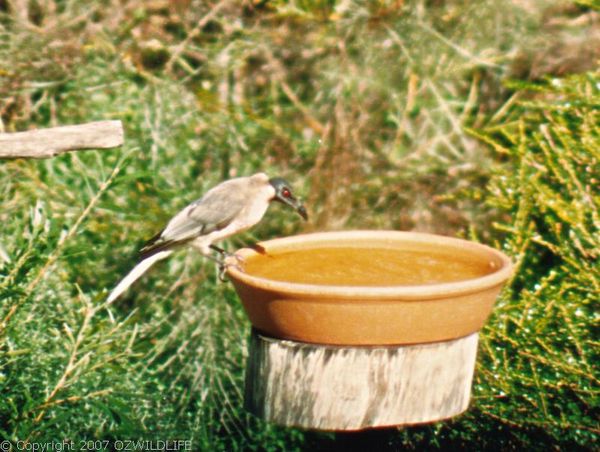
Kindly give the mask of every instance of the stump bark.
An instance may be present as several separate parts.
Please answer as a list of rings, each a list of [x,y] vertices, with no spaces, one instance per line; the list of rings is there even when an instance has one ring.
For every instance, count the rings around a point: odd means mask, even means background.
[[[467,409],[469,401],[478,341],[478,333],[450,341],[425,344],[390,346],[335,346],[303,343],[272,338],[253,330],[250,338],[245,390],[245,405],[248,410],[262,419],[282,425],[324,430],[357,430],[375,427],[392,426],[430,422],[452,417]]]

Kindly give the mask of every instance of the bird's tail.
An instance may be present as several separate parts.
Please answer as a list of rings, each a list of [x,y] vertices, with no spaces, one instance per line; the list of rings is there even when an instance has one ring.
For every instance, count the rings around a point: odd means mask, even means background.
[[[164,250],[151,255],[142,260],[128,273],[126,277],[122,279],[116,287],[112,290],[107,299],[107,303],[111,303],[119,297],[124,292],[156,262],[160,260],[164,259],[174,252],[171,250]]]

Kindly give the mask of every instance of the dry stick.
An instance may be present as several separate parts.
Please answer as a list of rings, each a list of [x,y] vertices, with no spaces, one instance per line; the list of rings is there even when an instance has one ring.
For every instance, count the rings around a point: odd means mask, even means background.
[[[499,69],[500,65],[487,60],[481,58],[473,54],[465,48],[461,47],[447,38],[439,32],[424,22],[420,21],[416,23],[425,31],[431,34],[450,47],[455,50],[458,54],[462,56],[466,59],[484,67],[489,67]]]
[[[220,2],[213,6],[211,10],[203,17],[199,20],[197,24],[188,35],[173,51],[165,67],[167,72],[171,72],[174,64],[179,58],[182,52],[183,53],[190,42],[201,33],[202,29],[207,25],[209,21],[213,19],[219,11],[229,3],[229,0],[221,0]]]
[[[48,408],[54,405],[69,401],[76,401],[81,399],[110,393],[111,389],[93,392],[85,396],[72,396],[66,399],[58,401],[54,400],[55,396],[68,384],[68,380],[71,375],[85,360],[93,352],[89,352],[78,360],[79,349],[85,337],[84,333],[96,311],[94,308],[88,305],[86,309],[85,316],[71,351],[68,362],[64,371],[51,393],[48,396],[43,404],[37,407],[40,411],[34,419],[34,423],[39,423],[43,418]],[[32,437],[38,433],[34,430],[29,435],[24,442],[25,445],[29,444]]]
[[[38,424],[44,416],[47,407],[51,406],[51,403],[56,395],[65,385],[68,379],[73,372],[84,361],[80,360],[77,360],[79,349],[84,339],[84,333],[88,326],[91,319],[94,314],[94,309],[88,306],[86,310],[84,319],[79,331],[77,337],[70,354],[68,362],[64,371],[54,388],[45,401],[39,408],[41,410],[35,418],[34,421]]]
[[[121,169],[118,163],[106,181],[101,184],[99,190],[91,200],[66,234],[59,241],[56,247],[50,255],[41,269],[33,280],[28,284],[19,300],[11,308],[0,324],[0,340],[4,334],[10,320],[17,310],[45,275],[48,270],[55,262],[59,257],[66,242],[75,235],[83,221],[97,204],[100,198],[108,188]]]
[[[507,418],[499,416],[481,407],[480,411],[484,414],[503,423],[516,428],[522,428],[528,424],[540,427],[557,426],[563,429],[580,429],[596,433],[600,433],[600,429],[594,426],[581,425],[564,422],[558,423],[551,420],[545,421],[537,421],[533,419],[527,419],[522,423],[520,424]]]
[[[324,135],[325,131],[325,127],[319,122],[312,113],[309,108],[304,105],[284,79],[282,65],[268,49],[263,49],[269,62],[274,69],[273,73],[273,77],[279,84],[283,92],[294,105],[304,116],[310,128],[318,134]]]
[[[114,390],[111,389],[104,389],[88,393],[82,396],[70,396],[63,399],[52,401],[39,406],[38,409],[46,409],[50,407],[67,403],[72,403],[80,401],[109,394]]]
[[[44,129],[13,133],[0,134],[0,158],[47,158],[71,151],[87,149],[106,149],[121,146],[124,140],[123,126],[120,120],[106,120],[77,125],[73,125]]]
[[[305,117],[308,124],[315,132],[319,134],[323,134],[325,129],[323,125],[315,118],[307,107],[303,104],[290,87],[285,81],[281,80],[279,81],[283,92],[294,105],[294,106],[300,110]]]

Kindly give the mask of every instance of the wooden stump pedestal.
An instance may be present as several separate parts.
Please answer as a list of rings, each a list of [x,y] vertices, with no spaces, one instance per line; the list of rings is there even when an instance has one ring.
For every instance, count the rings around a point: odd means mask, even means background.
[[[423,344],[392,346],[340,346],[311,344],[272,338],[253,330],[250,338],[245,390],[245,405],[250,412],[267,421],[282,425],[323,430],[357,430],[376,427],[392,426],[430,422],[452,417],[467,409],[469,401],[478,341],[477,333],[451,341]]]

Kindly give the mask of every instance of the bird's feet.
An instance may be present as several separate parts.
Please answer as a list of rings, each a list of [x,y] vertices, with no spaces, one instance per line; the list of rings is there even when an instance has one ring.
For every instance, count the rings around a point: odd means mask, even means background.
[[[243,272],[244,270],[245,259],[241,256],[234,253],[230,253],[225,250],[214,245],[209,246],[219,253],[221,258],[219,262],[219,279],[224,282],[227,281],[226,277],[226,273],[228,268],[232,267],[237,269]]]
[[[232,255],[225,258],[226,259],[219,264],[219,272],[218,276],[220,281],[225,282],[227,281],[226,274],[229,268],[234,268],[244,273],[243,265],[239,265],[244,263],[244,259],[238,260],[241,256]]]
[[[246,261],[245,260],[244,258],[234,253],[231,253],[215,245],[210,244],[210,248],[215,251],[219,254],[223,262],[227,261],[230,258],[235,258],[238,262],[238,263],[242,264]]]

